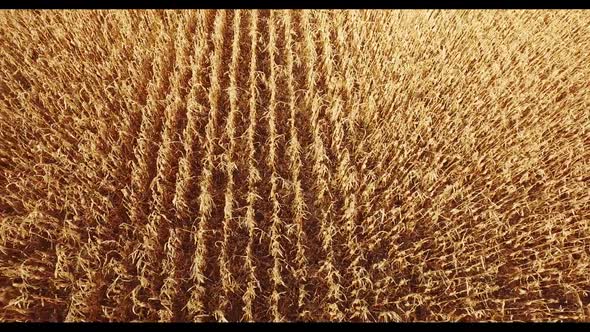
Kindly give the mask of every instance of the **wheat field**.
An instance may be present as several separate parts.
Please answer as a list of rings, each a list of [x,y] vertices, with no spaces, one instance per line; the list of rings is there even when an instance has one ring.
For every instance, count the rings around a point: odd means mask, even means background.
[[[31,11],[1,11],[0,17],[0,321],[590,321],[590,11],[513,11],[239,10]]]

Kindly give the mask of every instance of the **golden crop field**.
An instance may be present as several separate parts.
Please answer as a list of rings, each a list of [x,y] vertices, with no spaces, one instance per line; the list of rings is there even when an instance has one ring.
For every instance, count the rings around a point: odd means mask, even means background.
[[[0,321],[590,321],[590,11],[374,11],[235,11],[231,10],[137,11],[16,11],[0,12]]]

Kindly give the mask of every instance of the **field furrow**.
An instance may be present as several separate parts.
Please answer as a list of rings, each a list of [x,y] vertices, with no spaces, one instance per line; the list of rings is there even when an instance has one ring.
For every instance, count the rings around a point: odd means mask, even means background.
[[[256,134],[258,123],[257,119],[258,109],[258,85],[259,75],[257,74],[258,64],[257,55],[258,45],[259,15],[258,11],[252,11],[250,17],[250,25],[248,31],[248,35],[251,42],[250,49],[248,79],[248,126],[246,134],[247,136],[247,153],[248,167],[247,200],[246,212],[244,222],[248,232],[248,240],[245,251],[244,258],[244,267],[248,272],[246,286],[242,298],[244,303],[242,319],[246,321],[252,321],[256,318],[253,310],[255,298],[260,291],[261,285],[256,270],[257,266],[254,254],[254,247],[256,242],[255,235],[258,222],[255,207],[256,201],[261,198],[257,193],[258,183],[261,179],[261,175],[257,168],[257,158]]]

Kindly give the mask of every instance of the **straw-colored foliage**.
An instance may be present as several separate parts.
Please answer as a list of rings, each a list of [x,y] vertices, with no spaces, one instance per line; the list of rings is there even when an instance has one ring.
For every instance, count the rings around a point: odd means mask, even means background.
[[[112,11],[5,11],[0,14],[0,321],[514,321],[590,320],[590,11],[196,11]]]

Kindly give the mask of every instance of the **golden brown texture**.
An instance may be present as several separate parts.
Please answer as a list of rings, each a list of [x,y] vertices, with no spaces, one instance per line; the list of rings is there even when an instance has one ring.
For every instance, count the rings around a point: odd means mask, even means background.
[[[367,321],[590,320],[590,13],[581,11],[3,11],[0,22],[0,321],[287,321],[300,320]]]

